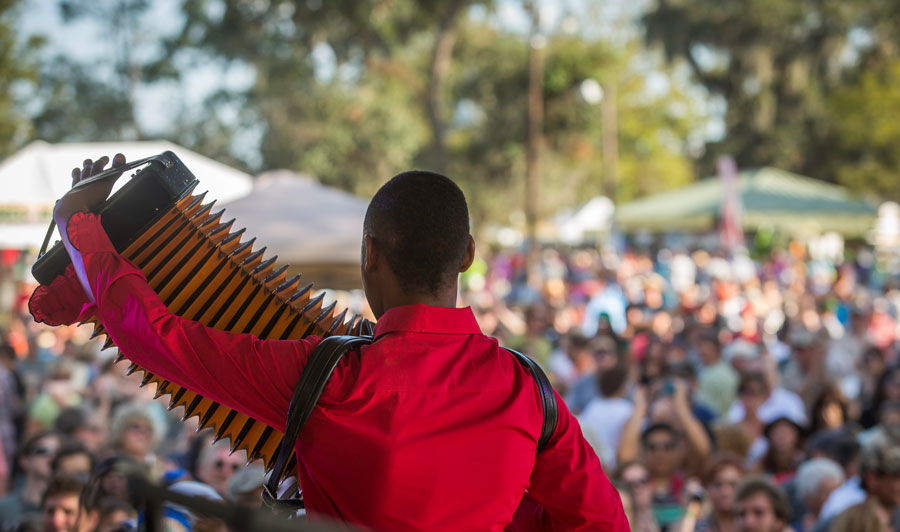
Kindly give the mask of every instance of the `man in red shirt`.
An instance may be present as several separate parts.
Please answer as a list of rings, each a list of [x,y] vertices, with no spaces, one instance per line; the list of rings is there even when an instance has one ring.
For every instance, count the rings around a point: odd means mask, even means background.
[[[408,172],[392,178],[372,199],[365,218],[362,255],[362,277],[366,295],[377,320],[373,343],[345,356],[331,377],[296,446],[307,512],[383,531],[629,530],[618,495],[602,471],[598,457],[583,438],[578,424],[557,395],[559,418],[553,437],[539,453],[536,447],[542,425],[541,399],[534,379],[496,340],[482,334],[469,308],[456,309],[458,273],[467,269],[475,256],[464,195],[450,179],[430,172]],[[317,337],[296,341],[274,341],[212,329],[169,313],[135,266],[117,254],[92,210],[105,200],[112,183],[98,183],[72,190],[56,206],[54,216],[78,278],[89,300],[81,314],[99,316],[109,334],[127,357],[155,374],[284,431],[289,401]],[[108,161],[106,157],[72,172],[76,181],[97,173]],[[113,165],[124,164],[124,157],[117,155]],[[52,307],[38,298],[34,306]]]

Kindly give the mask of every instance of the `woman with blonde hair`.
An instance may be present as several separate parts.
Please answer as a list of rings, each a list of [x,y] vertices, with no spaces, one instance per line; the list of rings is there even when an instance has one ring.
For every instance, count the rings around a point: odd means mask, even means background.
[[[129,457],[152,468],[156,462],[155,454],[165,434],[165,420],[160,416],[154,416],[151,409],[156,405],[134,401],[119,406],[114,412],[110,429],[110,446],[112,454]]]

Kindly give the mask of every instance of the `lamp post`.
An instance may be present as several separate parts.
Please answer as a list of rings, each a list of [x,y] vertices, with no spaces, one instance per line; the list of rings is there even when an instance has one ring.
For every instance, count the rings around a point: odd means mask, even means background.
[[[602,132],[601,139],[603,168],[602,173],[604,194],[614,203],[618,181],[618,135],[616,97],[617,97],[616,85],[612,82],[602,85],[596,80],[588,77],[579,84],[579,92],[583,100],[590,105],[595,106],[601,103],[601,118]]]

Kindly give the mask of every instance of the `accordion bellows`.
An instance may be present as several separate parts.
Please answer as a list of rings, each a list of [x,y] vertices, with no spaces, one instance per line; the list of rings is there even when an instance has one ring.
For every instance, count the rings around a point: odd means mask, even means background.
[[[368,333],[371,323],[357,316],[345,321],[347,310],[335,314],[335,303],[323,308],[324,293],[312,298],[312,283],[300,285],[301,275],[286,278],[287,266],[276,267],[276,257],[264,259],[265,248],[254,250],[255,237],[244,241],[244,229],[232,231],[234,219],[222,223],[224,209],[212,212],[215,201],[203,204],[205,194],[192,195],[195,180],[173,205],[164,210],[119,252],[139,267],[170,312],[221,330],[252,334],[263,339],[300,339],[310,335],[323,336]],[[170,395],[169,409],[184,407],[183,421],[195,416],[199,418],[200,429],[212,428],[216,439],[229,438],[233,451],[245,449],[250,460],[262,459],[267,470],[273,468],[282,433],[256,420],[157,376],[132,363],[126,373],[144,372],[141,386],[156,385],[156,397]],[[94,326],[93,338],[106,333],[98,320],[89,320]],[[295,457],[291,457],[287,475],[295,472]],[[127,358],[127,353],[118,353],[117,362]],[[113,341],[108,338],[104,348],[113,347]]]

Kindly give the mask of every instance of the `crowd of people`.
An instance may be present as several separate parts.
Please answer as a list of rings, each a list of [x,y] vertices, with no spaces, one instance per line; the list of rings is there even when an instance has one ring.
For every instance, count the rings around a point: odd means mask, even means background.
[[[541,363],[617,487],[634,531],[858,532],[900,530],[900,366],[898,362],[900,287],[873,265],[857,259],[840,262],[811,258],[803,246],[793,245],[756,259],[666,248],[649,251],[544,248],[535,275],[528,276],[524,253],[497,250],[464,273],[460,304],[472,306],[484,332]],[[168,411],[166,397],[155,399],[153,388],[139,388],[141,374],[125,375],[124,364],[113,364],[115,349],[101,350],[101,339],[91,339],[89,327],[47,328],[30,320],[22,300],[7,316],[0,342],[0,530],[71,530],[79,513],[81,530],[126,530],[136,525],[140,509],[128,479],[135,470],[179,492],[256,508],[265,478],[263,469],[205,431],[196,433],[196,418],[182,422],[180,411]],[[225,525],[177,505],[168,505],[164,513],[171,530],[218,530]]]
[[[141,503],[135,479],[150,479],[170,488],[175,493],[233,504],[250,509],[260,508],[265,473],[261,464],[247,464],[245,451],[232,452],[228,441],[213,442],[211,431],[197,432],[196,417],[181,423],[181,412],[168,410],[166,397],[154,400],[154,389],[140,387],[141,373],[126,375],[124,364],[113,364],[114,349],[101,350],[102,341],[90,339],[90,328],[62,327],[50,329],[32,321],[26,313],[14,311],[9,325],[4,328],[0,345],[0,488],[0,531],[107,531],[136,529]],[[173,503],[163,507],[165,530],[225,530],[223,523]]]
[[[540,283],[527,282],[524,255],[499,253],[490,265],[468,275],[465,300],[474,307],[485,332],[537,358],[546,369],[619,490],[636,532],[673,531],[900,531],[900,371],[897,342],[900,289],[863,252],[857,260],[837,261],[808,256],[806,248],[796,243],[755,260],[742,253],[728,259],[715,253],[669,249],[641,252],[545,249],[537,265]],[[522,306],[521,318],[508,307],[511,300]]]

